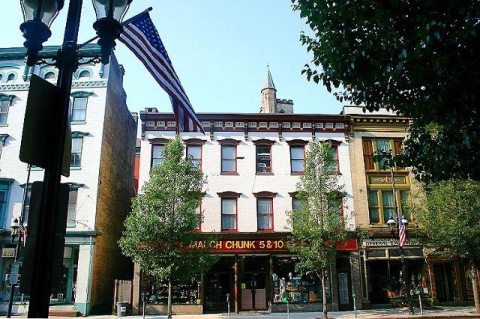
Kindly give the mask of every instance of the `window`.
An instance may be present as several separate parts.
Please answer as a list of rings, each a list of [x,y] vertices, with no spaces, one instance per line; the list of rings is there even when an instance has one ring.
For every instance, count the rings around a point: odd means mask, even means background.
[[[221,227],[222,231],[232,231],[237,229],[237,198],[221,198]]]
[[[259,173],[270,173],[272,172],[271,163],[271,145],[257,145],[256,148],[256,172]]]
[[[50,71],[50,72],[45,73],[44,78],[46,80],[47,80],[51,81],[55,79],[55,73]]]
[[[88,97],[74,97],[73,100],[71,110],[71,122],[82,122],[86,120],[86,113]]]
[[[236,173],[237,171],[236,150],[236,145],[221,145],[221,172],[224,173]]]
[[[164,158],[163,153],[165,146],[164,144],[156,144],[158,145],[153,144],[152,147],[152,151],[151,166],[160,165],[163,161]]]
[[[290,146],[290,152],[291,172],[294,173],[303,173],[304,169],[305,155],[305,146],[303,145],[294,145]]]
[[[68,205],[67,218],[67,227],[75,227],[76,225],[77,201],[78,194],[78,190],[70,190],[69,195]]]
[[[82,151],[83,141],[83,137],[73,137],[72,140],[71,159],[70,166],[73,167],[80,167],[81,163]]]
[[[12,97],[7,95],[0,94],[0,125],[6,125],[7,123],[8,116],[10,105],[11,105]]]
[[[365,169],[368,170],[377,170],[390,169],[387,167],[385,167],[385,160],[378,161],[374,161],[373,156],[378,152],[386,152],[393,151],[394,155],[397,155],[401,153],[403,146],[402,139],[390,139],[378,138],[380,139],[363,140],[363,153]]]
[[[78,78],[81,80],[88,80],[90,77],[90,72],[88,70],[84,70],[80,72]]]
[[[296,210],[298,211],[302,209],[302,203],[301,199],[300,199],[296,197],[292,197],[292,210]]]
[[[198,218],[197,226],[196,224],[195,230],[199,230],[201,229],[202,219],[202,205],[201,201],[199,205],[196,209],[196,213]]]
[[[340,142],[335,140],[329,140],[330,146],[331,144],[332,158],[332,162],[327,165],[327,168],[328,172],[335,173],[339,173],[339,167],[338,148]]]
[[[273,230],[273,198],[257,198],[257,226],[258,230]]]
[[[7,214],[9,193],[10,187],[10,182],[0,182],[0,228],[4,228],[5,224],[5,219]]]
[[[369,190],[368,195],[369,212],[370,220],[370,224],[385,224],[391,216],[393,218],[396,216],[395,211],[395,201],[396,199],[397,208],[399,216],[404,216],[407,220],[411,221],[411,215],[409,211],[408,202],[409,190],[396,190],[395,197],[394,199],[392,190]]]
[[[28,187],[26,191],[25,198],[25,203],[23,215],[23,222],[24,224],[28,224],[29,213],[30,207],[31,191],[31,187]]]
[[[200,145],[187,145],[186,151],[188,159],[189,157],[192,161],[193,166],[199,169],[200,171],[202,168],[202,146]]]
[[[15,80],[15,75],[12,73],[10,73],[7,78],[6,82],[9,83],[7,82],[11,82]]]

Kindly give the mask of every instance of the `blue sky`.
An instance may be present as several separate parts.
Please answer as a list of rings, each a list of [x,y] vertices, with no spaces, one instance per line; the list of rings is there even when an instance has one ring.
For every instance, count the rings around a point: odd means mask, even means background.
[[[309,30],[297,13],[291,10],[291,0],[134,0],[125,18],[137,14],[152,5],[153,10],[150,14],[162,38],[173,64],[194,107],[197,112],[258,112],[260,101],[260,91],[264,82],[266,67],[269,63],[277,91],[277,98],[294,99],[295,113],[340,113],[342,105],[322,86],[308,81],[301,73],[304,64],[309,62],[311,58],[299,41],[300,32]],[[154,106],[165,113],[171,111],[169,98],[159,87],[143,66],[129,50],[117,41],[116,56],[126,70],[124,84],[128,97],[127,102],[131,111],[137,111]],[[3,32],[0,38],[0,47],[22,46],[24,40],[18,27],[23,20],[18,0],[4,0],[0,12],[0,28]],[[79,40],[85,41],[95,35],[92,25],[95,19],[91,0],[84,0]],[[46,44],[55,45],[62,42],[67,10],[66,6],[52,25],[52,36]]]

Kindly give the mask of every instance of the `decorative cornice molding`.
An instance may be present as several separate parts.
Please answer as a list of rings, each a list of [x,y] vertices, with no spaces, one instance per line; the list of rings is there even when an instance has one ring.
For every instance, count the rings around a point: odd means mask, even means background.
[[[285,141],[288,143],[286,144],[293,145],[303,145],[303,146],[308,144],[310,142],[305,140],[299,139],[294,139],[292,140]]]
[[[275,144],[276,141],[267,139],[257,139],[259,140],[255,140],[254,139],[253,144],[258,145],[271,145]]]
[[[165,138],[152,138],[147,140],[153,145],[160,145],[167,144],[169,143],[171,139]]]
[[[107,80],[100,80],[96,81],[74,81],[72,84],[72,88],[99,88],[106,87],[108,82]],[[28,83],[20,83],[16,84],[0,84],[0,90],[3,91],[28,91],[29,89],[30,84]]]
[[[224,198],[239,198],[241,195],[241,193],[239,193],[232,191],[226,191],[224,192],[217,192],[218,196]]]
[[[253,192],[253,194],[256,198],[260,198],[264,197],[268,198],[272,198],[276,197],[278,193],[276,192],[264,191],[260,191],[262,192]]]
[[[237,145],[242,141],[230,138],[224,138],[226,139],[218,140],[219,145],[220,144],[223,145]]]
[[[187,145],[202,145],[206,143],[206,140],[201,139],[197,138],[187,138],[182,141]]]

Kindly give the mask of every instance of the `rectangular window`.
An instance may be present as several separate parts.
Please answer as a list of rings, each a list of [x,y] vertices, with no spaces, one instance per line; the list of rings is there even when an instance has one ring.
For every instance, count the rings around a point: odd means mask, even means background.
[[[342,202],[341,198],[335,198],[333,199],[329,199],[328,202],[328,207],[329,211],[332,215],[337,214],[341,216],[343,216]]]
[[[237,172],[236,151],[236,145],[222,145],[221,148],[221,172],[232,173],[233,173]]]
[[[71,122],[82,122],[86,120],[86,113],[88,97],[74,97],[72,102],[71,109]]]
[[[237,199],[231,198],[222,198],[221,201],[221,225],[222,231],[227,231],[236,230],[237,228]]]
[[[29,212],[30,208],[31,188],[30,187],[28,190],[27,188],[26,194],[24,210],[23,215],[23,223],[26,224],[28,223]],[[27,187],[26,185],[25,187]],[[23,198],[22,199],[23,201]]]
[[[272,172],[271,163],[271,145],[257,145],[256,148],[256,172],[259,173],[270,173]]]
[[[165,146],[166,145],[152,145],[152,154],[151,163],[152,167],[156,165],[160,165],[163,161],[164,158],[163,153]]]
[[[387,152],[391,151],[391,149],[390,140],[386,139],[377,139],[375,140],[376,152]],[[387,160],[383,159],[379,161],[377,161],[378,168],[381,169],[387,169],[390,167],[386,167],[386,161]]]
[[[408,202],[409,190],[396,190],[395,197],[394,199],[392,190],[369,190],[368,195],[368,199],[370,219],[370,224],[386,224],[389,218],[396,218],[395,209],[395,199],[396,201],[398,214],[400,217],[404,216],[407,220],[411,221],[411,215],[409,209]]]
[[[294,145],[290,146],[290,150],[291,172],[293,173],[303,173],[304,169],[305,153],[305,147],[302,145]]]
[[[257,226],[258,230],[273,230],[273,199],[271,198],[258,198],[257,201]]]
[[[72,138],[71,159],[70,167],[80,167],[81,163],[82,154],[83,138],[84,137],[75,137],[77,138]]]
[[[10,184],[6,183],[0,183],[0,228],[4,228],[5,224],[5,220],[7,213],[8,200],[9,194]]]
[[[369,213],[370,219],[370,224],[376,224],[380,223],[380,210],[378,198],[377,191],[369,191],[368,194]]]
[[[373,158],[373,145],[371,140],[363,140],[363,154],[364,158],[365,170],[371,170],[375,169]]]
[[[187,145],[186,151],[187,157],[191,159],[192,161],[193,166],[199,169],[200,171],[202,168],[202,146],[200,145]]]
[[[0,99],[0,125],[6,125],[7,123],[8,115],[10,104],[10,99]]]
[[[302,203],[300,199],[295,197],[293,197],[292,200],[292,210],[296,210],[298,211],[302,209]]]
[[[327,170],[332,173],[336,173],[339,172],[339,167],[338,150],[338,146],[332,146],[331,151],[332,149],[332,155],[333,159],[331,163],[327,166]]]
[[[199,230],[201,229],[202,217],[202,210],[201,205],[202,207],[201,202],[200,204],[196,209],[196,214],[198,219],[197,223],[195,227],[195,230]]]
[[[67,218],[67,227],[75,227],[76,225],[76,221],[75,223],[76,218],[77,208],[77,199],[78,191],[76,190],[70,190],[69,195],[68,205]]]

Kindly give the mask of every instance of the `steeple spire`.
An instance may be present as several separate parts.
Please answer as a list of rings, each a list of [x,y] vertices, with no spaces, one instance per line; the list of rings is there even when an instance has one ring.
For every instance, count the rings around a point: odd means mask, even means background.
[[[263,89],[275,89],[275,86],[272,77],[269,67],[268,63],[267,66],[267,72],[264,87]]]
[[[264,86],[261,91],[261,102],[260,113],[276,113],[276,91],[275,87],[269,67],[267,63],[267,71]]]

